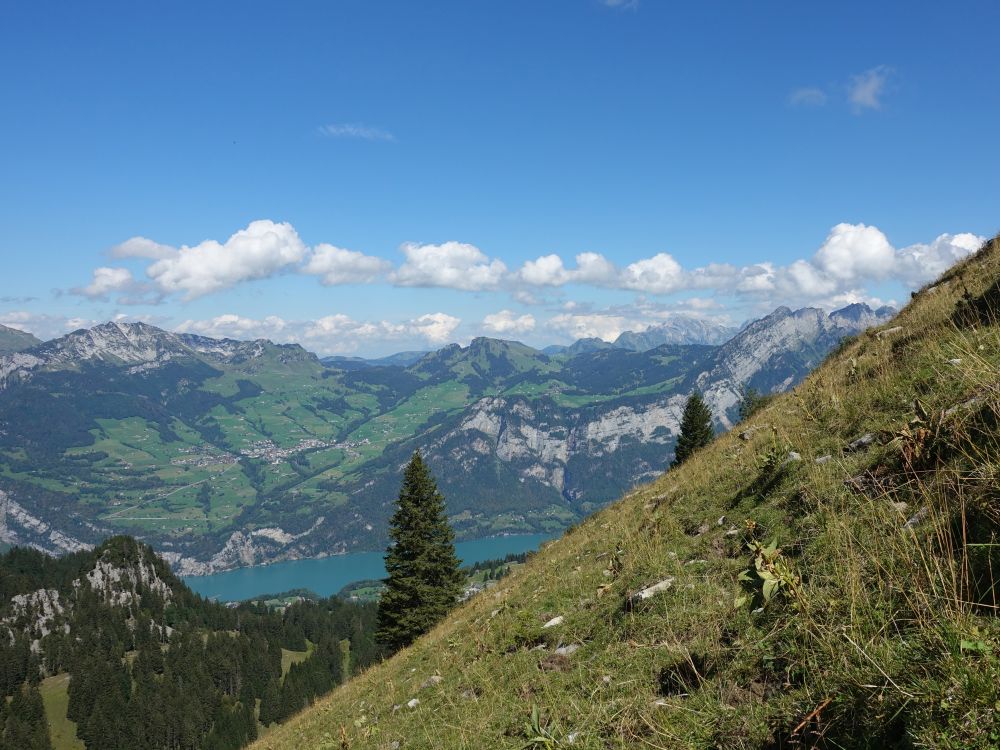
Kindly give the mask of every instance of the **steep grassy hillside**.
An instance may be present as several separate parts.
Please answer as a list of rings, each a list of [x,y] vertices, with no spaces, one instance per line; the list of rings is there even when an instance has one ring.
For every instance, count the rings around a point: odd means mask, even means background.
[[[472,600],[417,644],[349,683],[259,743],[261,748],[575,748],[996,747],[1000,741],[1000,642],[994,570],[1000,571],[1000,327],[1000,243],[996,240],[916,297],[894,322],[847,343],[802,384],[680,468],[639,489],[555,541],[493,590]]]

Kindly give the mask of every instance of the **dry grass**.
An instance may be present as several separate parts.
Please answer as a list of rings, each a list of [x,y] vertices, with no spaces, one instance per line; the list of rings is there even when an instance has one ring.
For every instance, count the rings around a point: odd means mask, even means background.
[[[921,292],[888,328],[903,327],[892,334],[869,333],[846,345],[794,392],[778,399],[750,421],[758,429],[749,442],[729,433],[674,472],[633,492],[551,544],[495,588],[468,603],[411,648],[353,680],[258,743],[261,748],[577,748],[994,747],[1000,745],[997,599],[992,577],[1000,527],[1000,385],[1000,330],[974,303],[1000,276],[1000,251],[995,244],[945,275],[943,285]],[[770,568],[785,579],[762,608],[759,579],[738,580],[753,564],[749,543],[774,540],[781,547]],[[629,608],[629,594],[669,576],[675,580],[669,590]],[[848,442],[868,432],[880,437],[867,449],[844,450]],[[553,651],[569,643],[580,648],[564,658]],[[435,672],[445,677],[438,686],[420,687]],[[546,630],[542,624],[560,614],[563,624]],[[783,464],[790,449],[803,460]],[[751,604],[734,605],[739,596],[751,596]]]

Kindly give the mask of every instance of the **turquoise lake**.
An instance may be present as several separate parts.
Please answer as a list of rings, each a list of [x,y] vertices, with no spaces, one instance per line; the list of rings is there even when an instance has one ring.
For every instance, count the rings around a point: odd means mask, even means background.
[[[207,597],[225,601],[238,601],[269,593],[278,593],[297,588],[309,589],[322,596],[335,594],[348,584],[365,579],[379,579],[385,576],[382,552],[362,552],[324,558],[281,562],[270,565],[239,569],[211,575],[185,577],[184,581],[191,589]],[[456,551],[464,565],[512,554],[535,550],[544,542],[554,537],[545,533],[491,537],[456,543]]]

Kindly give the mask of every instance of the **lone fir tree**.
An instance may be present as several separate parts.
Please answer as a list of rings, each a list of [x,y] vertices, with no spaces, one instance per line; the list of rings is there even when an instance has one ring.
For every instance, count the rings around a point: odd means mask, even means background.
[[[441,620],[456,603],[463,581],[454,547],[454,534],[445,515],[445,501],[419,452],[415,452],[405,471],[395,512],[391,520],[389,533],[392,541],[385,556],[385,564],[388,575],[385,590],[379,600],[377,640],[394,650],[407,646]]]
[[[675,456],[672,466],[676,466],[682,463],[696,451],[712,442],[714,438],[714,431],[712,425],[712,414],[699,393],[695,392],[689,398],[685,406],[680,427],[680,433],[675,450]]]

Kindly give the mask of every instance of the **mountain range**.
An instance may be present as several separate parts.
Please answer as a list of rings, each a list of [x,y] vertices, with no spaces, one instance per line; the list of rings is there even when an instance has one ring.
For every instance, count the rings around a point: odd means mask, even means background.
[[[29,545],[54,553],[84,549],[110,534],[127,532],[148,541],[182,574],[208,573],[240,566],[382,547],[402,465],[416,448],[425,454],[447,499],[450,518],[460,538],[563,529],[669,465],[684,403],[691,391],[702,391],[721,431],[732,426],[745,388],[779,393],[805,377],[843,338],[887,319],[891,312],[854,305],[830,314],[816,308],[778,309],[719,343],[662,343],[653,335],[625,338],[629,348],[572,349],[548,354],[513,341],[479,338],[464,347],[453,344],[405,364],[324,362],[298,345],[210,338],[168,332],[144,323],[107,323],[0,356],[0,543]]]

